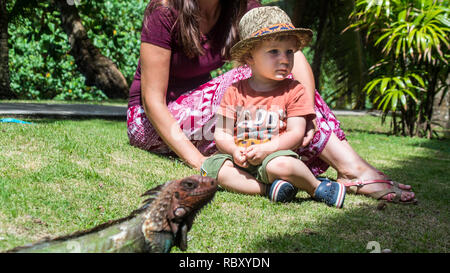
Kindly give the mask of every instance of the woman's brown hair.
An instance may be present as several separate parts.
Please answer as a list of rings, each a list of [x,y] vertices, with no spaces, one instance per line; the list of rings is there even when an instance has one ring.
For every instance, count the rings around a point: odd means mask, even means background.
[[[201,44],[201,35],[198,22],[200,17],[199,12],[200,10],[198,6],[197,0],[152,0],[148,5],[145,12],[145,17],[149,15],[153,10],[160,6],[170,7],[178,11],[178,17],[175,24],[179,29],[177,38],[183,46],[183,49],[186,55],[191,58],[204,54],[203,48]],[[221,46],[221,54],[224,59],[230,59],[230,49],[239,39],[238,29],[239,19],[243,16],[247,9],[247,0],[220,0],[221,8],[221,13],[216,24],[220,24],[221,30],[218,35],[212,36],[213,42],[216,46]]]

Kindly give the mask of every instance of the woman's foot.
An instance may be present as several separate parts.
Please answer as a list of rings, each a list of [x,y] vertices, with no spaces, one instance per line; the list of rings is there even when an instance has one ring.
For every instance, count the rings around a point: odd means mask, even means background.
[[[393,188],[397,187],[398,188],[397,192],[390,192],[377,198],[381,200],[392,201],[396,200],[396,195],[400,195],[397,200],[402,203],[407,203],[415,201],[415,196],[411,186],[399,183],[394,184],[392,180],[387,176],[383,173],[377,170],[372,170],[362,174],[358,177],[353,177],[349,176],[339,175],[338,176],[337,182],[344,184],[349,189],[354,188],[351,186],[356,186],[356,194],[362,194],[372,196],[378,196],[375,194],[379,193],[388,192],[388,190],[394,190]],[[350,192],[353,190],[349,190]]]
[[[415,195],[411,190],[412,190],[411,186],[397,183],[392,183],[391,179],[383,173],[378,170],[358,155],[346,140],[341,140],[333,133],[330,137],[325,147],[320,156],[320,158],[326,162],[338,172],[338,176],[336,181],[345,185],[352,182],[357,183],[358,181],[361,185],[357,187],[357,193],[372,196],[378,199],[391,201],[394,200],[403,203],[413,202]],[[381,180],[385,182],[374,182],[377,180]],[[367,183],[367,181],[371,181],[373,183]],[[382,196],[377,196],[381,194],[385,194]],[[350,193],[353,189],[349,189]],[[391,193],[387,191],[391,189]],[[396,192],[393,192],[395,188]]]

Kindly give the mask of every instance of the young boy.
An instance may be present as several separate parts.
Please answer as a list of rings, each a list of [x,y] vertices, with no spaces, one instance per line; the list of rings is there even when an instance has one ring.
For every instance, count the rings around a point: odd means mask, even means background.
[[[311,30],[294,28],[287,14],[277,7],[263,7],[253,9],[242,17],[239,27],[242,40],[231,49],[232,58],[240,64],[246,64],[252,69],[252,75],[249,79],[240,81],[229,87],[222,99],[217,115],[217,120],[214,137],[217,147],[223,154],[216,154],[206,160],[202,167],[202,174],[218,179],[218,183],[225,188],[233,184],[238,184],[245,180],[256,180],[265,183],[266,187],[255,191],[267,195],[271,200],[284,202],[292,200],[299,189],[304,190],[317,200],[322,201],[331,206],[342,208],[345,196],[345,187],[338,183],[329,181],[319,182],[293,150],[301,144],[305,133],[306,119],[316,116],[312,100],[299,82],[289,78],[293,65],[295,52],[307,45],[312,35]],[[254,193],[255,189],[242,189],[243,192]]]

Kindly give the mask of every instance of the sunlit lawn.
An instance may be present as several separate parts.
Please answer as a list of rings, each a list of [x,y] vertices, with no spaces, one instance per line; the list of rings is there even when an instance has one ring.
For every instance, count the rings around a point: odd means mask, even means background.
[[[399,182],[412,185],[420,202],[416,207],[390,204],[382,210],[377,209],[378,202],[367,197],[351,195],[347,196],[344,210],[335,209],[314,201],[306,193],[300,192],[294,202],[286,204],[276,204],[263,197],[249,196],[221,191],[217,193],[214,201],[199,214],[189,235],[188,252],[371,252],[365,248],[370,241],[377,241],[382,249],[389,249],[393,252],[448,252],[449,243],[449,189],[450,141],[399,137],[387,135],[388,127],[381,125],[378,117],[367,116],[363,117],[340,117],[350,143],[364,158]],[[139,206],[143,191],[169,180],[197,173],[175,159],[156,155],[131,147],[128,143],[125,121],[27,119],[35,124],[27,125],[0,123],[0,252],[48,236],[56,236],[92,227],[106,221],[124,216]],[[325,174],[333,178],[337,175],[332,169]]]

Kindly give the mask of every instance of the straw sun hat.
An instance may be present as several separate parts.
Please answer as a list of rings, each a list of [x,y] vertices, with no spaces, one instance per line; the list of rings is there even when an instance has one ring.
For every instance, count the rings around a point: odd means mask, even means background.
[[[280,8],[273,6],[268,6],[266,7],[261,7],[252,9],[243,16],[239,24],[239,31],[241,40],[231,48],[231,53],[232,59],[239,61],[242,59],[243,55],[247,54],[250,49],[252,49],[252,44],[266,37],[271,37],[281,35],[293,35],[297,37],[299,42],[299,50],[303,49],[304,47],[308,45],[312,38],[313,33],[310,29],[298,28],[294,27],[288,15]]]

